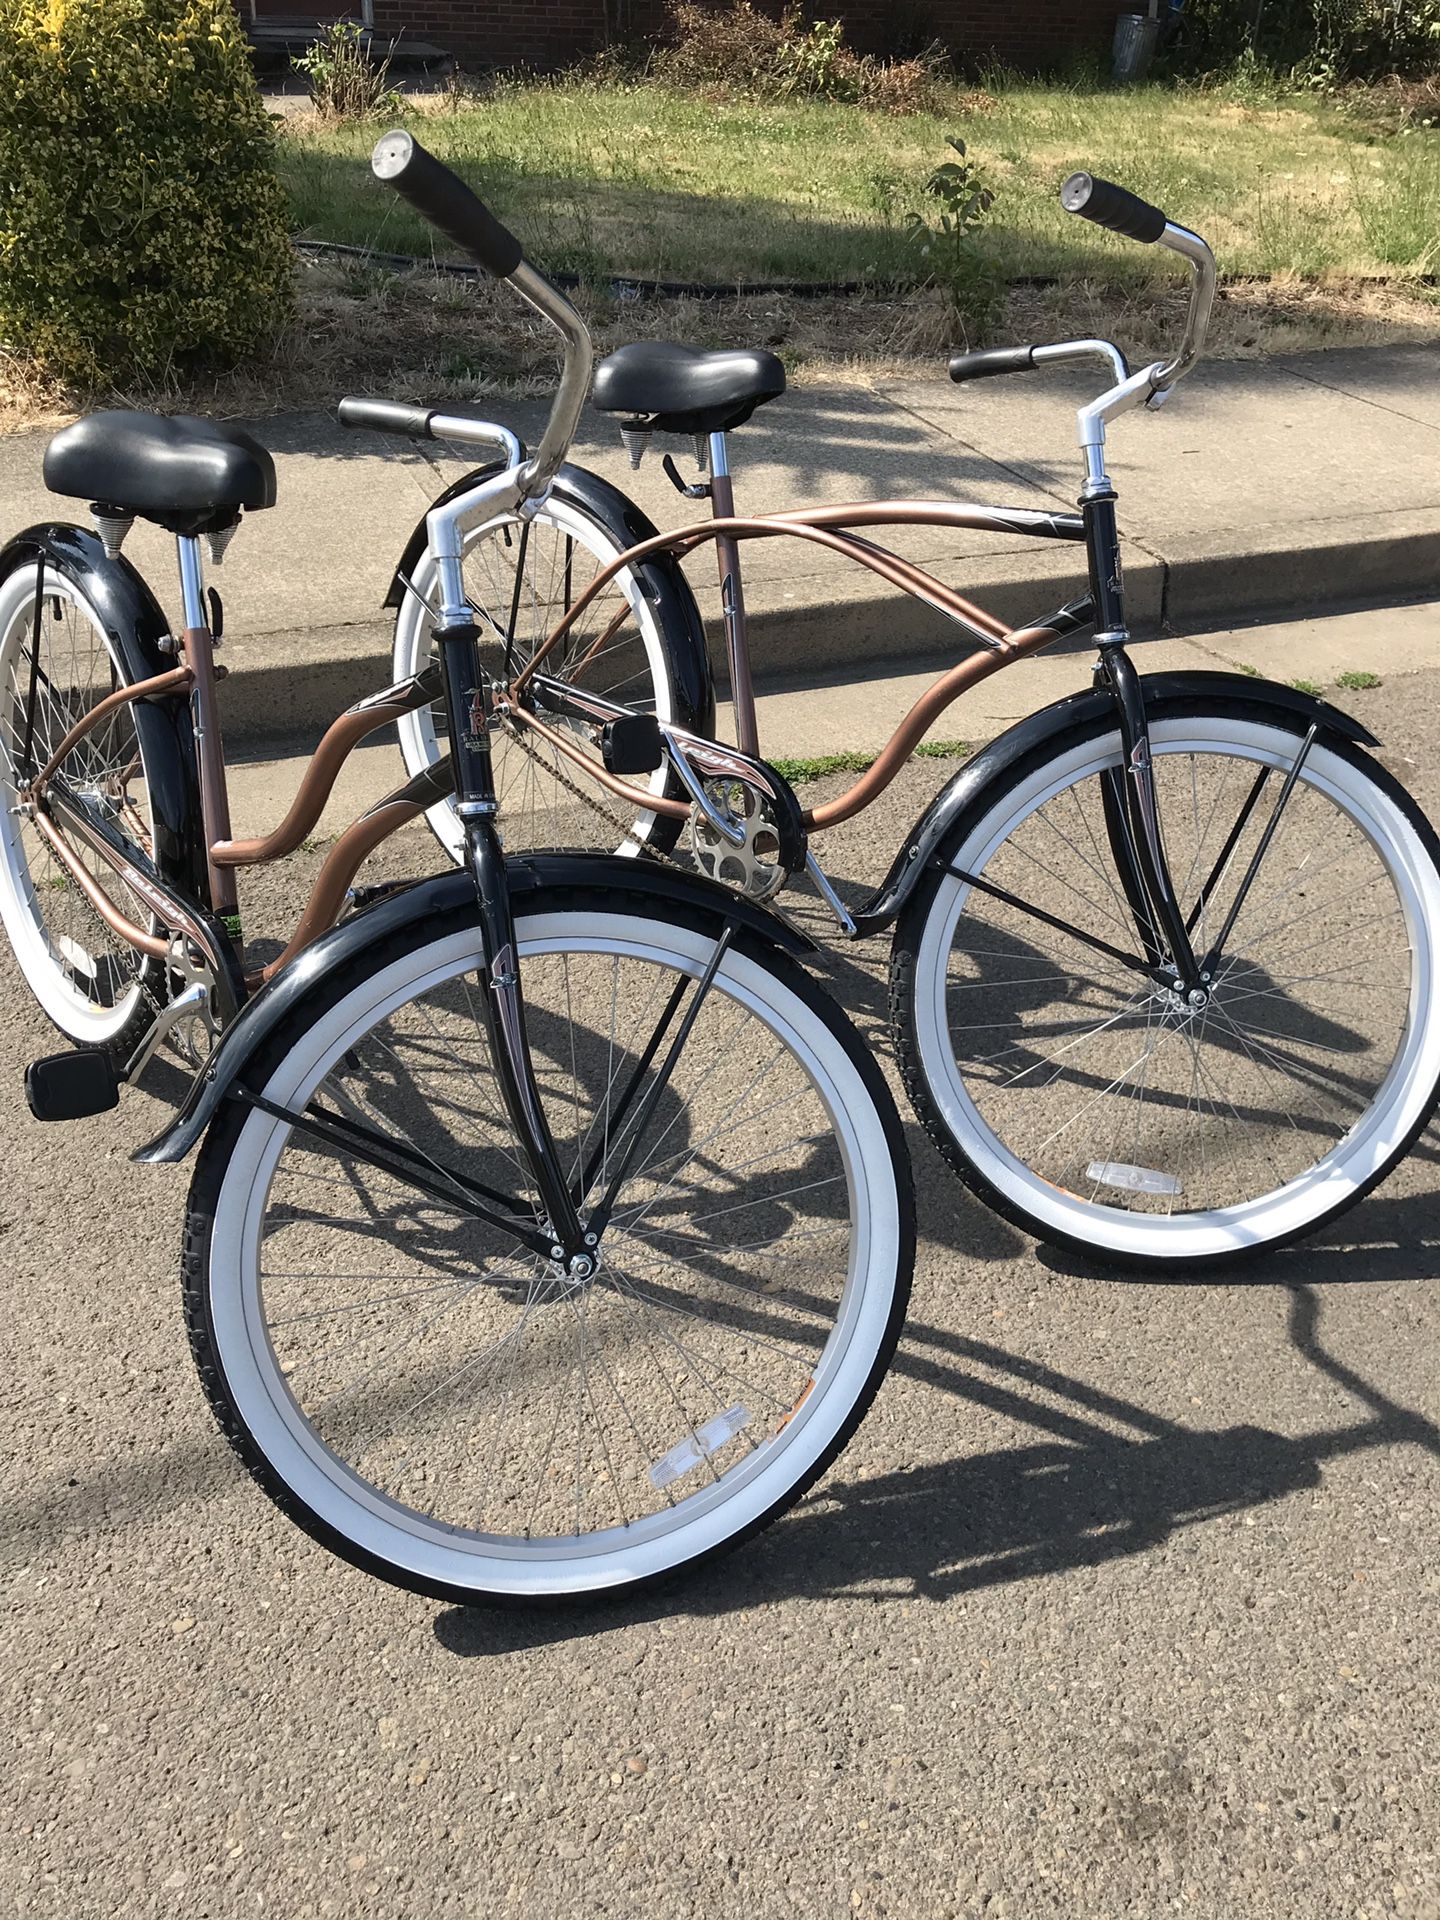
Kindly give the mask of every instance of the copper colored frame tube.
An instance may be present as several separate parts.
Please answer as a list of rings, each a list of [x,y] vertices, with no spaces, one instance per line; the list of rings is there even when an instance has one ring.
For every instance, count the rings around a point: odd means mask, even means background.
[[[327,856],[289,941],[280,955],[257,973],[246,974],[247,985],[253,987],[274,977],[302,950],[335,924],[354,876],[365,859],[389,835],[422,815],[426,809],[416,801],[394,799],[382,802],[342,832]]]
[[[234,876],[216,862],[212,849],[230,838],[228,789],[216,691],[217,676],[213,656],[213,635],[206,627],[186,629],[180,640],[194,677],[192,700],[195,725],[201,813],[212,911],[223,920],[236,914],[238,900]]]
[[[294,851],[318,823],[344,762],[359,740],[382,725],[398,720],[422,703],[419,699],[390,701],[351,709],[332,724],[316,748],[285,818],[269,835],[242,840],[226,839],[212,844],[209,856],[218,867],[233,868],[271,862]]]
[[[518,692],[603,589],[623,570],[664,550],[683,555],[709,540],[763,538],[786,534],[811,541],[858,562],[904,592],[919,597],[996,641],[1007,632],[1002,621],[949,589],[919,567],[869,543],[851,542],[838,528],[845,525],[914,524],[1005,530],[1001,512],[961,504],[885,502],[833,507],[772,516],[717,518],[653,536],[631,548],[600,570],[536,652],[514,683]]]
[[[822,830],[838,824],[863,810],[892,782],[916,746],[943,711],[972,686],[1060,637],[1055,630],[1044,626],[1013,630],[994,651],[980,652],[966,658],[939,678],[917,701],[871,766],[850,789],[835,799],[802,814],[806,830]]]
[[[165,940],[143,930],[125,917],[105,893],[45,815],[36,812],[32,817],[32,823],[97,913],[114,934],[128,944],[155,958],[165,958],[169,950]]]
[[[37,794],[76,745],[103,719],[120,707],[142,698],[177,690],[192,683],[193,675],[188,666],[180,666],[163,673],[118,689],[100,700],[74,723],[32,783],[31,792]]]

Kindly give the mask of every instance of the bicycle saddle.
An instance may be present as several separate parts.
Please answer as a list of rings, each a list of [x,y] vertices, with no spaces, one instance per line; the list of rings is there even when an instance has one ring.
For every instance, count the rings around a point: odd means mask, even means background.
[[[742,424],[757,407],[785,390],[785,368],[777,356],[765,350],[701,351],[668,342],[639,342],[619,348],[601,362],[595,373],[592,398],[597,410],[625,416],[625,423],[655,431],[684,434],[724,432]]]
[[[75,496],[154,521],[176,533],[197,534],[233,524],[241,508],[255,510],[275,504],[277,479],[271,454],[237,426],[204,418],[118,410],[93,413],[57,434],[48,445],[43,462],[43,478],[50,492]]]

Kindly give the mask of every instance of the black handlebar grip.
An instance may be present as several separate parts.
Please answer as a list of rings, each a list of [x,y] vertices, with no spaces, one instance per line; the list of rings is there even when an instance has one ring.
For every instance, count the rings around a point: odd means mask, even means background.
[[[1159,209],[1123,188],[1085,172],[1075,172],[1066,179],[1060,190],[1060,203],[1065,210],[1128,238],[1148,244],[1160,239],[1168,223],[1167,216]]]
[[[402,129],[383,135],[373,150],[371,164],[376,177],[395,188],[426,220],[497,278],[506,278],[520,265],[523,255],[519,240],[499,223],[462,180]]]
[[[388,400],[346,397],[338,403],[337,414],[341,426],[419,437],[429,437],[433,410]]]
[[[1035,366],[1033,345],[962,352],[952,355],[948,363],[949,378],[957,384],[976,379],[1032,370]]]

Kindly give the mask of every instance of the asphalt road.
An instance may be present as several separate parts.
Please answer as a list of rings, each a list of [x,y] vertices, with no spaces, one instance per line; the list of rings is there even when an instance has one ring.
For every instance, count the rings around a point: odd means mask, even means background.
[[[1440,1914],[1436,1795],[1440,1276],[1437,1134],[1339,1232],[1258,1266],[1245,1284],[1142,1284],[1044,1254],[968,1201],[911,1123],[922,1237],[909,1331],[893,1374],[853,1444],[806,1504],[732,1559],[647,1602],[547,1615],[458,1611],[385,1588],[330,1558],[276,1514],[231,1458],[201,1398],[179,1319],[178,1243],[188,1169],[139,1169],[126,1158],[163,1113],[144,1093],[97,1121],[42,1131],[22,1106],[21,1068],[53,1043],[0,952],[0,1103],[8,1159],[0,1206],[5,1313],[4,1714],[13,1742],[0,1874],[7,1909],[42,1916],[388,1915],[933,1916],[1347,1920]],[[1413,765],[1407,778],[1440,815],[1440,673],[1413,673],[1347,699]],[[841,873],[874,873],[945,766],[917,762],[892,800],[832,841]],[[835,982],[879,1040],[881,950],[832,961]],[[316,853],[251,892],[261,924],[278,931]],[[429,865],[429,843],[414,833],[389,858]]]

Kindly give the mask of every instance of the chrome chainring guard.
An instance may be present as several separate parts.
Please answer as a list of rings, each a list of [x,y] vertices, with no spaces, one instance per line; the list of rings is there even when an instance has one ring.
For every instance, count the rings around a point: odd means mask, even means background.
[[[790,876],[780,857],[781,842],[777,816],[769,801],[746,782],[732,776],[707,778],[702,785],[709,804],[732,826],[743,829],[744,839],[737,846],[717,833],[698,805],[690,809],[689,844],[697,865],[703,873],[757,901],[767,902],[782,890]]]

